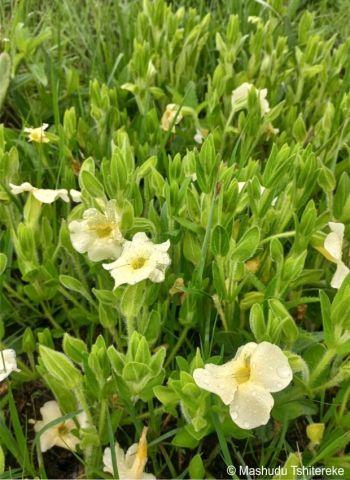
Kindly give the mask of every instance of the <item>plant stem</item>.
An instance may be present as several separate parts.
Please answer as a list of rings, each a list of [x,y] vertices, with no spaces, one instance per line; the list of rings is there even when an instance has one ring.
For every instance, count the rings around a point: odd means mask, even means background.
[[[201,251],[201,256],[197,274],[197,280],[196,284],[199,286],[202,279],[208,249],[210,236],[211,235],[213,219],[214,215],[214,210],[216,198],[216,181],[214,187],[214,188],[209,215],[208,221],[205,234]]]
[[[335,349],[330,349],[326,351],[324,355],[315,368],[310,377],[310,384],[312,385],[315,381],[320,375],[323,371],[330,363],[336,353]]]
[[[135,330],[135,318],[132,316],[127,316],[126,319],[127,333],[128,337],[128,341],[130,341],[132,335]]]
[[[273,235],[268,237],[264,239],[260,242],[260,245],[264,244],[270,241],[275,238],[286,238],[294,236],[296,232],[294,231],[288,231],[290,232],[285,232]]]
[[[178,351],[185,340],[187,336],[187,334],[190,328],[191,327],[187,326],[182,330],[180,337],[179,336],[178,340],[165,363],[165,367],[167,367],[171,362]]]
[[[88,425],[89,429],[95,432],[96,430],[91,412],[84,393],[83,389],[80,384],[75,390],[75,394],[79,405],[83,410],[86,415]],[[84,456],[86,464],[86,475],[89,479],[94,469],[95,462],[96,456],[96,448],[93,447],[93,445],[86,445],[84,449]]]

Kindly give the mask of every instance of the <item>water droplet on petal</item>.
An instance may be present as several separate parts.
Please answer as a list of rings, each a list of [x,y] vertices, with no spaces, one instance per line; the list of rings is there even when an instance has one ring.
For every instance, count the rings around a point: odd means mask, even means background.
[[[231,417],[234,421],[235,420],[238,418],[238,413],[236,411],[232,411],[234,412],[231,412]]]
[[[282,367],[277,368],[277,372],[278,376],[279,376],[284,379],[288,378],[290,375],[290,368],[286,366]]]

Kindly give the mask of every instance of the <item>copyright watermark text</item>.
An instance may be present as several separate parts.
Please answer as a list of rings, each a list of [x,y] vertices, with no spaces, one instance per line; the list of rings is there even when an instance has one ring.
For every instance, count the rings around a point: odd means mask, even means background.
[[[232,477],[235,476],[251,476],[264,478],[274,476],[286,476],[288,472],[287,468],[280,466],[274,468],[264,467],[258,467],[240,466],[236,467],[230,464],[227,468],[227,474]],[[344,475],[344,468],[340,467],[308,466],[297,466],[293,465],[288,468],[292,470],[293,476],[309,476],[315,479],[322,479],[326,477],[336,478]]]

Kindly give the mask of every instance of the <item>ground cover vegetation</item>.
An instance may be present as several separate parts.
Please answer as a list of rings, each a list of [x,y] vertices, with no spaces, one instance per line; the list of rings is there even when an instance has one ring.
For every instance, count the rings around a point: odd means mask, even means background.
[[[285,468],[280,474],[268,473],[267,478],[297,479],[296,466],[343,468],[342,478],[350,477],[350,309],[349,240],[350,220],[350,121],[350,43],[348,39],[347,2],[315,2],[268,0],[214,2],[89,0],[2,1],[0,5],[0,478],[237,478],[239,467]]]

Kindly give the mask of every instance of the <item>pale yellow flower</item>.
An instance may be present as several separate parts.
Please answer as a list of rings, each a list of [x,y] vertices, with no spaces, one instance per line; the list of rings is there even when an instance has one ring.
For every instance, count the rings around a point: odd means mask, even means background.
[[[342,259],[342,251],[344,235],[345,227],[342,223],[329,222],[328,224],[332,232],[328,234],[324,242],[324,247],[326,251],[329,255],[330,260],[334,262],[337,266],[336,271],[331,281],[331,286],[334,288],[339,289],[343,281],[346,277],[350,270],[344,263]]]
[[[7,349],[3,350],[0,350],[0,382],[7,378],[10,374],[14,371],[18,372],[19,370],[17,367],[16,356],[16,352],[12,349]]]
[[[125,453],[117,442],[115,445],[115,450],[116,460],[119,478],[121,480],[151,480],[156,478],[153,474],[145,473],[144,469],[147,462],[147,442],[146,438],[147,428],[144,428],[139,442],[134,444]],[[113,468],[111,450],[110,448],[105,448],[103,457],[104,471],[113,475]]]
[[[75,451],[80,441],[78,437],[71,432],[77,427],[73,419],[68,419],[44,431],[40,436],[40,447],[42,452],[45,452],[55,446],[56,446],[70,450]],[[36,421],[34,427],[35,431],[38,432],[51,422],[63,416],[57,401],[52,400],[45,403],[40,409],[42,420]],[[80,426],[82,427],[86,426],[87,422],[85,413],[81,413],[76,417]]]
[[[266,424],[270,417],[270,413],[275,401],[270,392],[277,392],[287,387],[292,380],[293,374],[287,358],[279,347],[268,342],[258,344],[251,342],[239,348],[234,359],[222,365],[206,364],[204,368],[194,369],[193,378],[199,387],[216,394],[220,396],[225,405],[229,405],[231,418],[241,429],[252,429]]]
[[[75,203],[79,203],[82,202],[82,193],[79,191],[74,189],[70,189],[69,193],[72,199]]]
[[[73,247],[80,253],[87,253],[90,260],[95,262],[111,258],[118,258],[121,252],[123,239],[120,229],[121,216],[117,210],[114,201],[109,201],[103,213],[94,208],[87,209],[83,214],[83,219],[70,222],[68,226],[70,232],[70,236]]]
[[[56,189],[58,190],[50,189],[40,189],[33,186],[28,182],[25,182],[20,185],[16,185],[11,183],[9,185],[11,189],[11,193],[15,196],[24,192],[28,192],[32,194],[36,199],[42,203],[46,203],[49,204],[55,202],[59,198],[66,202],[69,202],[68,190],[64,189]]]
[[[164,131],[168,131],[171,130],[174,134],[175,130],[175,125],[176,125],[182,120],[183,116],[181,112],[181,108],[179,105],[175,104],[168,104],[165,110],[161,119],[161,126]]]
[[[194,136],[195,143],[202,144],[204,139],[208,136],[210,130],[202,128],[198,128],[196,129],[196,133]]]
[[[231,99],[232,103],[232,108],[236,111],[246,108],[248,101],[248,97],[251,90],[255,88],[253,84],[245,82],[242,84],[234,90],[233,90]],[[258,98],[260,103],[261,114],[264,115],[269,112],[270,109],[268,100],[266,99],[267,95],[267,89],[255,89]]]
[[[149,239],[145,233],[141,232],[135,234],[131,241],[126,241],[123,245],[123,250],[119,258],[114,262],[110,264],[103,264],[103,267],[110,272],[115,281],[115,288],[123,284],[128,284],[133,285],[143,280],[148,279],[157,283],[164,281],[166,268],[170,265],[171,261],[167,252],[170,246],[169,240],[160,244],[155,244]]]
[[[49,125],[45,123],[41,126],[36,128],[24,128],[24,132],[28,134],[28,139],[30,142],[43,143],[49,143],[49,139],[45,133],[45,131],[48,127]]]

